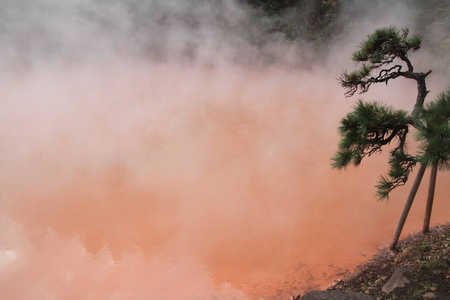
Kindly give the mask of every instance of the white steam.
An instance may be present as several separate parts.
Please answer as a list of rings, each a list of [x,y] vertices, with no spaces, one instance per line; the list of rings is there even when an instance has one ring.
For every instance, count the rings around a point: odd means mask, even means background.
[[[298,41],[287,41],[281,33],[267,34],[273,23],[234,1],[99,1],[0,0],[0,88],[2,92],[0,116],[0,291],[10,299],[245,299],[259,298],[288,299],[292,294],[325,286],[344,270],[351,268],[389,239],[408,187],[394,193],[392,202],[387,205],[376,204],[373,187],[378,176],[386,171],[386,156],[368,158],[363,167],[340,174],[330,169],[330,159],[338,140],[336,130],[339,120],[353,104],[352,99],[346,101],[335,78],[345,66],[352,67],[348,59],[359,42],[376,27],[393,24],[403,28],[415,13],[400,4],[392,6],[375,5],[376,10],[363,12],[364,6],[358,6],[361,15],[370,15],[364,23],[359,16],[323,62],[328,67],[307,64],[311,49]],[[371,97],[380,96],[385,102],[394,101],[407,110],[415,88],[401,82],[375,90]],[[406,230],[410,232],[421,220],[423,201],[419,199]],[[445,220],[449,205],[436,200],[434,222]],[[449,192],[438,184],[437,200]],[[449,180],[444,173],[438,180]]]

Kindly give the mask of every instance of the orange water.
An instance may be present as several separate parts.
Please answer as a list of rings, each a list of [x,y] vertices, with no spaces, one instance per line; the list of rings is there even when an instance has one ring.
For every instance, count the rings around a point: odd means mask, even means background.
[[[386,171],[387,158],[383,155],[370,157],[360,167],[341,172],[330,169],[330,159],[338,143],[337,128],[341,118],[357,100],[345,98],[334,77],[320,70],[306,72],[278,69],[253,71],[239,67],[201,67],[189,65],[143,64],[77,68],[56,68],[3,76],[1,81],[2,103],[0,134],[1,141],[0,264],[0,290],[5,299],[286,299],[292,295],[327,286],[376,252],[378,248],[389,242],[410,185],[393,192],[390,202],[377,204],[373,188],[379,175]],[[433,223],[448,221],[450,203],[443,198],[449,194],[448,173],[439,173]],[[406,225],[405,233],[418,230],[422,221],[427,176]],[[409,100],[399,99],[403,106]]]

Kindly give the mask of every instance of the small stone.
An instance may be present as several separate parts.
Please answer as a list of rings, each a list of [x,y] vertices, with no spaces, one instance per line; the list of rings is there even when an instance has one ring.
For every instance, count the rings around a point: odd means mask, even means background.
[[[326,290],[334,290],[339,288],[339,286],[338,288],[339,284],[343,283],[342,282],[341,280],[335,280],[334,283],[327,287]]]
[[[400,254],[403,259],[410,259],[414,257],[415,255],[414,247],[410,246],[406,248],[400,253],[402,254]]]
[[[394,261],[394,264],[397,265],[401,262],[402,262],[403,258],[403,257],[399,255],[399,256],[396,257]]]
[[[377,285],[383,282],[384,281],[380,278],[379,278],[376,280],[375,281],[373,285]]]
[[[436,295],[434,294],[435,293],[429,292],[425,294],[424,293],[423,298],[430,299],[436,298]]]
[[[361,275],[362,275],[363,271],[360,269],[355,270],[353,273],[348,274],[343,280],[343,282],[347,283],[354,280]]]
[[[410,281],[405,277],[403,275],[404,273],[413,271],[415,269],[412,267],[405,267],[403,268],[399,268],[395,270],[391,277],[386,284],[383,285],[382,290],[384,293],[388,294],[396,288],[399,287],[403,287]]]

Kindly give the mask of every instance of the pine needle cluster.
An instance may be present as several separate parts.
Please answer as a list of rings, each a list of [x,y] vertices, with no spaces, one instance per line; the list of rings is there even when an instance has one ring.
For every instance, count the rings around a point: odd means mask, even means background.
[[[341,120],[341,124],[339,131],[341,138],[336,155],[332,159],[334,168],[341,169],[346,167],[350,164],[359,165],[364,157],[372,155],[373,153],[382,151],[382,146],[389,144],[395,139],[398,141],[398,147],[405,148],[405,137],[408,131],[408,125],[412,123],[406,111],[394,109],[377,102],[365,103],[359,100],[353,111]]]
[[[353,53],[352,60],[359,62],[368,62],[373,67],[379,67],[380,65],[392,62],[393,58],[398,57],[400,58],[405,57],[410,50],[418,50],[421,46],[421,36],[417,35],[408,38],[409,32],[407,28],[399,30],[394,25],[389,27],[379,28],[375,32],[368,36],[366,40],[360,44],[360,50]]]
[[[341,125],[339,131],[341,138],[337,152],[332,159],[332,167],[339,169],[345,168],[351,164],[358,166],[364,158],[378,152],[382,152],[384,146],[396,142],[394,149],[390,151],[390,156],[389,163],[390,167],[387,176],[382,176],[378,187],[378,195],[380,199],[387,198],[390,191],[397,187],[405,184],[412,169],[416,163],[416,159],[407,153],[406,144],[406,138],[410,125],[412,125],[412,120],[406,111],[396,109],[377,102],[364,103],[363,101],[359,100],[353,111],[341,120]]]
[[[377,190],[376,194],[380,200],[388,199],[391,191],[397,187],[405,185],[413,168],[417,164],[417,159],[413,156],[406,153],[401,148],[397,148],[392,150],[390,154],[389,165],[390,167],[387,176],[381,175],[378,183],[376,186]]]
[[[377,102],[371,102],[365,103],[359,100],[353,111],[347,114],[341,121],[339,132],[341,138],[337,152],[332,159],[332,168],[342,169],[350,165],[358,166],[364,158],[378,152],[382,152],[384,146],[396,142],[396,146],[389,153],[389,169],[387,175],[381,177],[377,186],[377,195],[380,200],[388,198],[390,192],[397,187],[404,185],[417,162],[430,166],[438,165],[441,170],[450,170],[450,89],[449,91],[440,94],[435,101],[426,104],[420,115],[421,124],[416,135],[417,140],[421,142],[418,155],[414,156],[407,153],[406,142],[409,126],[413,126],[412,117],[405,111],[396,109]]]
[[[399,30],[394,26],[378,28],[374,33],[370,34],[365,41],[360,44],[359,50],[353,53],[352,60],[362,64],[360,68],[352,72],[344,71],[341,75],[339,79],[341,86],[347,89],[346,96],[352,96],[360,89],[360,94],[367,92],[372,84],[382,82],[387,84],[389,80],[394,79],[400,76],[407,77],[411,77],[414,69],[408,57],[408,52],[419,50],[421,46],[422,39],[420,35],[409,36],[409,31],[407,28]],[[399,62],[406,64],[406,71],[403,64],[393,64],[397,58]],[[376,75],[372,76],[372,71],[376,69],[380,69]]]
[[[416,137],[421,143],[419,147],[420,150],[418,158],[421,163],[429,166],[438,165],[441,170],[450,170],[450,90],[449,90],[440,94],[435,101],[426,104],[420,115],[423,126],[419,127]]]

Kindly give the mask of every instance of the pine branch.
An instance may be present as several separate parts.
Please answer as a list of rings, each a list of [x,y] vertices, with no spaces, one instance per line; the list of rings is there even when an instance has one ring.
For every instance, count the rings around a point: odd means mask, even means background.
[[[345,94],[346,97],[350,97],[354,95],[360,89],[359,95],[367,92],[372,84],[379,83],[385,83],[387,84],[389,80],[397,78],[400,76],[404,76],[405,77],[403,72],[401,72],[402,66],[400,65],[396,65],[390,68],[380,70],[376,77],[368,77],[370,71],[366,72],[369,68],[364,64],[363,69],[349,73],[344,72],[339,79],[342,85],[347,91]]]
[[[389,161],[390,168],[387,176],[381,176],[379,182],[376,186],[377,190],[377,195],[380,201],[388,198],[391,191],[398,187],[405,185],[409,177],[409,176],[417,162],[417,160],[415,157],[405,153],[403,146],[399,145],[398,147],[391,151],[391,157]]]
[[[440,94],[436,100],[426,105],[424,109],[420,112],[420,117],[422,121],[422,125],[418,130],[416,137],[421,143],[419,146],[419,160],[426,165],[438,165],[441,170],[445,170],[450,169],[450,89],[448,91]]]
[[[360,50],[353,53],[352,59],[358,63],[362,63],[362,67],[358,70],[349,73],[345,70],[338,79],[345,90],[346,88],[345,96],[350,97],[359,91],[359,94],[366,93],[374,83],[387,83],[392,79],[403,77],[420,81],[428,75],[431,71],[424,73],[415,73],[414,68],[408,57],[408,52],[420,49],[421,45],[421,37],[417,35],[408,38],[409,30],[404,29],[400,32],[396,27],[392,26],[378,29],[372,34],[360,45]],[[389,66],[397,60],[406,64],[407,71],[402,70],[403,66],[400,64]],[[371,71],[375,70],[382,68],[376,76],[371,76]],[[422,94],[420,99],[424,98],[426,94]]]
[[[349,113],[341,122],[339,129],[341,140],[338,147],[338,151],[332,159],[333,160],[332,167],[339,169],[343,168],[352,163],[356,166],[366,157],[382,151],[383,147],[390,144],[393,140],[398,140],[398,144],[397,148],[405,148],[407,131],[412,122],[405,111],[396,110],[378,103],[364,103],[360,100],[355,108],[353,112]]]

